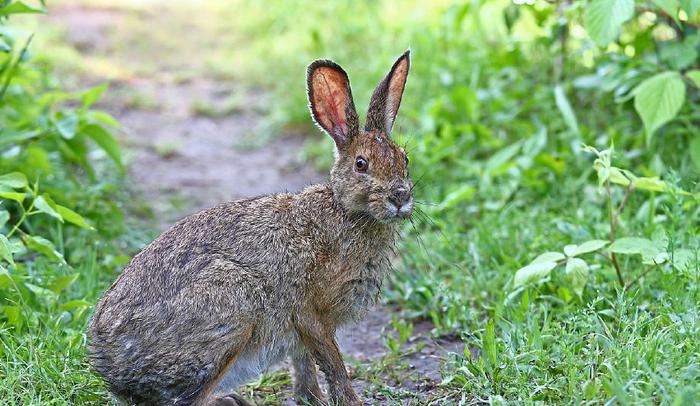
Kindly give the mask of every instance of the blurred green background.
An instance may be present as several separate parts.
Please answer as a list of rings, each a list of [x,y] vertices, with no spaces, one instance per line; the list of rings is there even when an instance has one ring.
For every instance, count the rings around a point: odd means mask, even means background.
[[[357,107],[362,117],[372,90],[402,50],[412,49],[412,67],[393,137],[408,148],[420,208],[405,227],[382,311],[381,356],[353,362],[352,372],[371,404],[692,404],[700,399],[698,219],[700,165],[699,50],[700,0],[541,0],[264,2],[67,0],[47,3],[0,0],[0,398],[12,404],[105,404],[107,388],[90,372],[85,359],[85,327],[95,301],[136,251],[177,218],[226,199],[298,188],[324,178],[332,160],[332,141],[310,124],[304,85],[305,66],[316,58],[331,58],[348,70]],[[289,397],[289,375],[282,370],[244,389],[260,403],[276,405]],[[408,376],[424,339],[442,343],[430,378]],[[420,380],[421,386],[406,387],[406,380]]]

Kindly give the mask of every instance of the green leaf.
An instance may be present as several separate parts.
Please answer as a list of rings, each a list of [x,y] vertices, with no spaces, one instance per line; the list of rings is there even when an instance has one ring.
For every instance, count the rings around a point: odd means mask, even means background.
[[[641,177],[639,178],[635,178],[633,181],[634,188],[642,190],[663,192],[668,189],[668,185],[657,177]]]
[[[682,70],[692,65],[695,60],[697,59],[698,53],[695,46],[692,42],[687,40],[681,42],[677,40],[672,40],[664,43],[660,44],[661,48],[659,53],[661,60],[669,65],[673,70]]]
[[[686,12],[689,17],[693,17],[697,12],[700,8],[700,0],[680,0],[680,4],[682,9]]]
[[[489,365],[492,370],[496,365],[498,356],[497,351],[497,345],[495,331],[495,323],[493,319],[490,319],[487,323],[484,335],[482,341],[482,347],[486,356],[486,359]]]
[[[550,262],[552,261],[557,262],[565,259],[567,257],[566,256],[559,252],[546,252],[541,254],[533,260],[530,264],[530,265],[543,262]]]
[[[685,73],[685,74],[693,83],[696,87],[700,88],[700,70],[691,70]]]
[[[5,186],[9,188],[16,189],[23,189],[28,186],[28,182],[26,177],[23,173],[17,172],[8,173],[0,176],[0,185]]]
[[[10,242],[4,234],[0,234],[0,259],[4,260],[14,266],[14,262]]]
[[[696,135],[691,141],[689,145],[689,150],[690,156],[695,165],[699,173],[700,171],[700,135]]]
[[[695,253],[688,249],[679,249],[674,252],[673,259],[673,266],[677,271],[681,272],[685,272],[690,270],[694,260],[695,260]]]
[[[114,117],[107,113],[100,111],[88,111],[87,114],[89,120],[93,122],[100,122],[109,126],[117,128],[120,127],[120,123]]]
[[[606,246],[609,242],[605,240],[588,240],[579,245],[572,256],[576,256],[596,251]]]
[[[57,294],[59,294],[72,284],[79,276],[78,272],[70,275],[59,277],[53,281],[49,288],[52,291]]]
[[[74,211],[66,207],[56,204],[55,208],[59,215],[65,220],[80,227],[90,230],[95,230],[83,217]]]
[[[79,120],[78,116],[74,114],[68,114],[63,117],[55,121],[56,128],[62,137],[66,139],[71,139],[75,137],[77,131]]]
[[[24,234],[22,238],[23,243],[30,249],[42,254],[52,261],[59,262],[65,264],[65,260],[62,255],[62,254],[58,252],[52,242],[42,237],[28,235]]]
[[[678,11],[680,6],[679,0],[653,0],[653,3],[666,13],[677,22]]]
[[[22,193],[16,192],[9,188],[5,186],[0,186],[0,198],[8,199],[16,201],[21,204],[24,200],[25,196],[25,193]]]
[[[575,244],[571,244],[564,246],[563,250],[565,255],[568,257],[574,256],[575,251],[577,247],[577,245]]]
[[[41,14],[46,12],[46,9],[42,7],[41,8],[31,7],[20,1],[16,1],[6,6],[0,8],[0,16],[7,16],[13,14],[18,14],[22,13],[27,14]]]
[[[575,293],[580,297],[581,297],[589,276],[589,268],[586,262],[579,258],[570,258],[567,262],[565,271],[568,278]]]
[[[652,252],[657,253],[660,251],[652,241],[646,238],[634,237],[625,237],[616,240],[609,246],[609,250],[614,253],[621,254],[635,254],[650,253]]]
[[[92,304],[92,303],[85,300],[79,299],[81,300],[72,300],[67,302],[62,305],[60,309],[63,311],[68,311],[76,309],[85,308],[89,308]]]
[[[10,216],[9,212],[5,210],[0,210],[0,229],[2,229],[6,224],[9,220]]]
[[[596,43],[601,46],[606,46],[612,41],[617,38],[621,25],[632,17],[634,12],[634,0],[593,0],[585,7],[584,16],[585,25],[589,33]]]
[[[578,136],[580,133],[577,120],[573,110],[571,106],[561,85],[556,85],[554,88],[555,101],[558,108],[567,126],[572,132]]]
[[[636,110],[642,119],[647,133],[647,139],[648,141],[657,129],[675,117],[680,110],[685,100],[685,86],[678,72],[669,71],[660,73],[645,80],[634,89],[634,105]]]
[[[110,133],[102,126],[95,124],[90,124],[83,127],[82,132],[95,141],[112,159],[116,163],[122,168],[121,154],[120,147],[118,143]]]
[[[108,83],[104,83],[97,86],[91,88],[87,90],[82,93],[82,102],[83,104],[82,108],[86,109],[92,106],[104,93],[108,88]]]
[[[57,219],[63,223],[63,219],[59,213],[55,209],[56,205],[50,197],[50,196],[46,194],[42,194],[42,195],[36,198],[34,202],[34,207],[41,212],[46,214]]]
[[[557,266],[557,262],[551,261],[544,261],[542,262],[533,263],[520,269],[515,273],[514,280],[514,289],[542,279],[549,275],[553,269]]]

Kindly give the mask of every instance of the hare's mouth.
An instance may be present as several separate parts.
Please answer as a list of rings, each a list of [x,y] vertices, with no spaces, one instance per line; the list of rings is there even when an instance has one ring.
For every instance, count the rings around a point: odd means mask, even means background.
[[[386,201],[385,206],[387,216],[387,220],[399,220],[408,218],[412,215],[413,209],[413,198],[411,197],[406,201],[400,204],[396,204],[394,201]]]

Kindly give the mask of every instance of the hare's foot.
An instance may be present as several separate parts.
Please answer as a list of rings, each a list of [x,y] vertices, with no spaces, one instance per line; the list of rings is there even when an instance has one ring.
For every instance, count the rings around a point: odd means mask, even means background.
[[[328,391],[331,404],[337,404],[345,406],[363,405],[352,387],[351,381],[335,338],[335,328],[329,323],[323,323],[323,319],[310,317],[298,320],[297,330],[304,345],[313,357],[320,368],[325,374],[328,385]]]
[[[310,353],[305,348],[301,348],[298,353],[294,354],[292,358],[294,369],[294,382],[295,400],[298,405],[321,405],[325,404],[324,398],[318,382],[316,365]]]
[[[236,394],[233,393],[228,395],[222,396],[214,396],[208,401],[207,406],[255,406],[243,398]]]

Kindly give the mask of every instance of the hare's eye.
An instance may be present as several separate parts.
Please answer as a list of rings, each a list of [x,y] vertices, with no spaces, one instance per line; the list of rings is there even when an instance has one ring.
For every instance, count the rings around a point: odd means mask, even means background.
[[[363,173],[367,171],[368,164],[367,160],[363,157],[359,155],[356,159],[355,164],[355,169],[359,172]]]
[[[409,159],[407,155],[405,155],[405,162],[408,167],[409,164]]]

